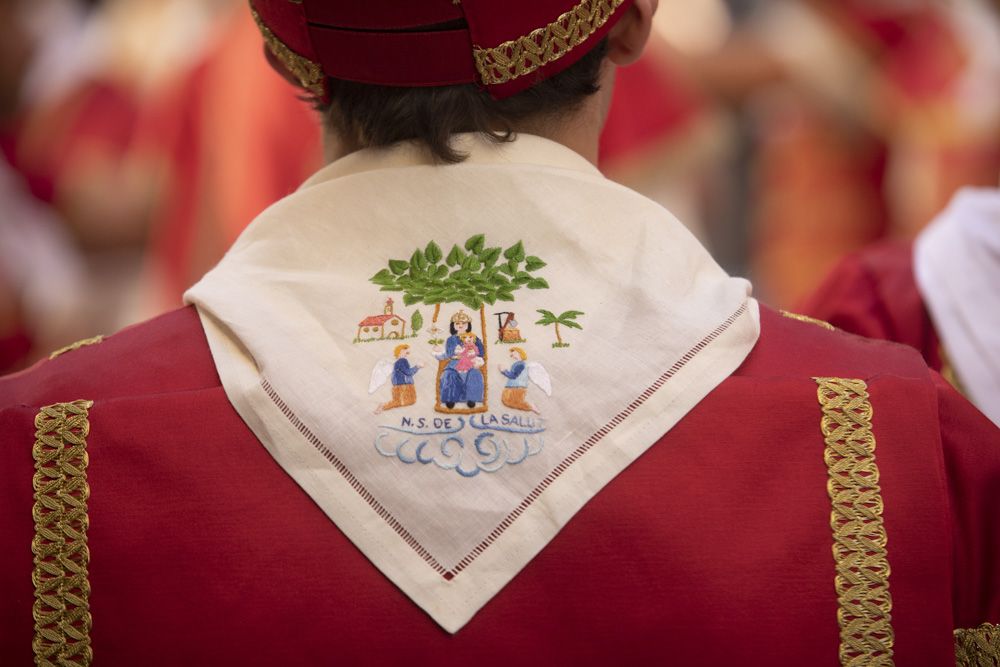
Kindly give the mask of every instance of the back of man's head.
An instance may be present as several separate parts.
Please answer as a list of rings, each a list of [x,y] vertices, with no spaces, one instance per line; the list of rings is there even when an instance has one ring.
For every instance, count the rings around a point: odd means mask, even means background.
[[[607,36],[626,14],[650,15],[656,0],[511,0],[501,3],[490,0],[431,0],[403,4],[389,0],[252,0],[251,6],[266,41],[269,60],[282,72],[305,89],[323,116],[327,129],[348,149],[386,146],[411,139],[425,144],[437,160],[454,163],[464,158],[449,145],[452,134],[476,131],[495,141],[507,141],[518,128],[546,126],[575,112],[600,89],[605,58],[622,50]]]

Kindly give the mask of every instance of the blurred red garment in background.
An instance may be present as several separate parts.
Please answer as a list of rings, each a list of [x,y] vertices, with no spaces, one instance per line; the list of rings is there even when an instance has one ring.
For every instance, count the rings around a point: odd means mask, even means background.
[[[798,312],[823,320],[838,328],[867,337],[904,343],[918,350],[929,367],[940,372],[945,369],[940,340],[917,285],[913,269],[913,248],[911,242],[890,241],[877,244],[846,256],[825,279],[819,288],[796,308]]]
[[[261,47],[259,33],[248,12],[239,11],[228,17],[215,44],[181,84],[166,94],[160,105],[161,112],[173,118],[175,123],[165,207],[155,219],[147,269],[152,283],[145,316],[179,305],[182,292],[218,261],[243,228],[267,206],[295,190],[321,163],[321,138],[318,116],[300,99],[298,90],[271,71]]]
[[[971,1],[944,6],[927,2],[895,4],[832,0],[812,0],[802,3],[779,3],[757,26],[761,40],[783,66],[790,84],[755,99],[760,116],[757,160],[753,273],[760,290],[774,303],[787,306],[805,297],[842,256],[882,237],[912,238],[946,203],[960,186],[993,184],[1000,169],[1000,93],[995,84],[1000,69],[1000,33],[995,16]]]

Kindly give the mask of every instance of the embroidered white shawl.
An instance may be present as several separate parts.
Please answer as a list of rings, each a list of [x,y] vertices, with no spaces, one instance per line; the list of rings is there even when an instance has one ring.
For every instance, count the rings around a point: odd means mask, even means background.
[[[357,152],[324,168],[292,195],[266,211],[250,225],[219,265],[185,295],[199,310],[223,384],[234,407],[277,461],[378,568],[449,632],[456,632],[557,534],[578,510],[739,366],[758,339],[760,314],[746,281],[728,277],[681,224],[657,204],[605,179],[590,163],[560,144],[524,134],[515,143],[496,146],[467,135],[458,139],[471,158],[456,166],[435,166],[414,146]]]
[[[914,250],[914,270],[919,290],[931,315],[947,354],[970,400],[1000,427],[1000,191],[986,188],[964,188],[953,199],[948,206],[918,237]]]

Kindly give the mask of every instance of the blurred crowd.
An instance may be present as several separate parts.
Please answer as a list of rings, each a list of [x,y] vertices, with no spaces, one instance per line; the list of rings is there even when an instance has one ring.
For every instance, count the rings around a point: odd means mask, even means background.
[[[1000,6],[986,0],[661,0],[653,43],[638,64],[621,72],[602,145],[602,168],[611,177],[666,205],[711,249],[727,270],[753,278],[760,299],[790,308],[807,296],[843,255],[879,240],[913,238],[963,185],[996,185],[1000,174]],[[0,20],[7,30],[0,55],[0,373],[15,370],[76,339],[107,333],[179,305],[183,291],[217,261],[247,223],[272,202],[294,190],[323,161],[318,123],[296,89],[270,71],[244,0],[0,0]]]

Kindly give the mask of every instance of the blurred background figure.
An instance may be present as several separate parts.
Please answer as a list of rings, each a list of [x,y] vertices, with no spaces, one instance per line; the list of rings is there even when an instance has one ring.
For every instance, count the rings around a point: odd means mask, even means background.
[[[6,27],[4,40],[0,40],[0,146],[4,150],[0,156],[0,372],[20,367],[36,347],[44,349],[60,344],[65,336],[72,336],[87,330],[79,321],[81,306],[89,296],[83,282],[82,266],[70,238],[56,212],[33,196],[26,181],[11,162],[19,115],[22,111],[23,92],[32,62],[40,44],[24,20],[29,3],[18,0],[0,0],[0,23]]]
[[[1000,423],[1000,190],[993,188],[963,188],[913,243],[895,242],[879,243],[852,254],[842,260],[814,294],[801,305],[801,312],[855,334],[907,344],[920,352],[928,365],[946,378],[999,427]]]
[[[0,360],[0,372],[12,370],[80,337],[110,331],[179,305],[181,292],[217,261],[245,224],[271,203],[292,191],[320,162],[319,130],[314,118],[289,85],[273,75],[262,56],[257,28],[239,0],[2,0],[18,36],[4,44],[4,105],[2,147],[10,177],[4,180],[2,260],[5,355]],[[21,201],[16,210],[7,180],[21,189]],[[43,286],[28,287],[27,266]],[[43,246],[51,267],[43,269],[38,260]],[[46,243],[37,240],[46,228]]]
[[[609,176],[667,206],[712,250],[725,269],[752,278],[761,299],[788,308],[816,288],[824,274],[843,256],[877,239],[913,237],[962,185],[995,185],[1000,166],[1000,27],[996,7],[985,0],[662,0],[651,45],[638,64],[620,73],[602,144],[601,167]],[[180,305],[180,295],[219,259],[244,226],[269,204],[294,190],[322,161],[318,123],[293,87],[270,71],[243,0],[0,0],[10,35],[2,43],[0,131],[0,373],[18,368],[73,340],[106,332]]]
[[[226,2],[226,11],[217,19],[212,43],[172,89],[166,91],[161,107],[175,120],[174,138],[168,149],[170,180],[156,215],[144,274],[145,288],[141,311],[129,313],[130,319],[140,319],[180,306],[182,293],[212,267],[249,222],[269,205],[292,192],[322,164],[320,128],[316,114],[299,97],[297,90],[272,71],[261,50],[260,33],[242,0]]]
[[[752,227],[749,262],[759,293],[777,306],[791,305],[813,289],[842,254],[885,236],[912,238],[946,203],[959,186],[994,184],[1000,165],[1000,33],[994,8],[978,0],[956,0],[947,3],[928,0],[764,0],[738,3],[743,20],[721,48],[706,56],[686,59],[692,76],[717,98],[741,110],[751,137],[749,209]]]
[[[600,168],[609,177],[653,199],[672,212],[704,243],[728,249],[727,234],[718,234],[712,223],[729,217],[726,203],[732,199],[727,191],[725,166],[729,162],[732,139],[732,124],[729,118],[685,72],[682,61],[674,56],[674,49],[683,48],[686,53],[703,54],[721,46],[731,27],[728,11],[721,0],[701,0],[693,3],[663,3],[654,17],[654,31],[642,57],[633,65],[618,71],[612,103],[600,146]]]

